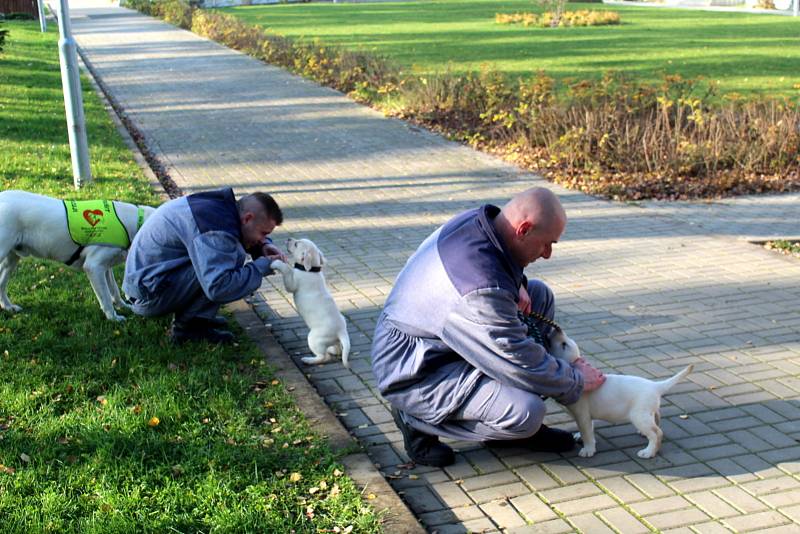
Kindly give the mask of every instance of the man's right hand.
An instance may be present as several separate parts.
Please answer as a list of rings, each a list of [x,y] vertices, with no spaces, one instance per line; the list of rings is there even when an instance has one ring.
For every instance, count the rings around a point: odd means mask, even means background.
[[[584,379],[584,385],[583,392],[590,392],[595,390],[601,386],[605,382],[606,378],[602,372],[592,366],[582,358],[579,358],[573,362],[573,366],[581,373]]]

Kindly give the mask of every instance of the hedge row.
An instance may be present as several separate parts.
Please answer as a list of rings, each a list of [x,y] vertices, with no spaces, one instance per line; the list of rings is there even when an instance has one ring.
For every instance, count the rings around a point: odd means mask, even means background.
[[[300,41],[269,33],[227,14],[196,9],[181,0],[157,1],[133,0],[129,5],[269,63],[279,65],[383,109],[389,113],[429,126],[453,138],[504,156],[559,183],[592,194],[622,199],[711,197],[760,192],[800,190],[800,106],[786,99],[749,100],[716,94],[715,86],[671,75],[658,84],[641,84],[611,72],[598,80],[586,80],[564,86],[542,72],[528,79],[513,80],[497,72],[481,72],[458,76],[446,73],[431,78],[408,74],[390,62],[370,54],[349,51],[314,42]]]

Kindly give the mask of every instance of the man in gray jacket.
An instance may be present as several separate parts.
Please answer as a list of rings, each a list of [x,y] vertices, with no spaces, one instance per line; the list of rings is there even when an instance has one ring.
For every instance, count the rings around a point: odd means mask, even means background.
[[[127,257],[123,289],[132,302],[135,314],[149,317],[175,313],[170,337],[177,343],[195,340],[223,343],[232,341],[233,334],[224,328],[226,320],[216,314],[222,304],[237,300],[253,292],[260,287],[264,275],[272,274],[271,261],[284,257],[267,237],[284,218],[279,206],[270,195],[263,193],[247,194],[237,202],[231,188],[198,193],[169,201],[160,206],[146,221],[133,240]],[[248,254],[253,258],[252,262],[244,263]]]
[[[372,366],[381,393],[393,405],[393,416],[403,435],[406,451],[414,462],[436,466],[450,465],[455,459],[452,449],[439,441],[438,437],[487,442],[495,446],[510,445],[541,451],[564,452],[575,447],[572,434],[542,425],[545,412],[544,395],[565,404],[575,402],[582,392],[598,388],[606,378],[582,359],[573,366],[548,354],[547,349],[526,335],[527,330],[517,313],[536,311],[552,319],[554,315],[554,295],[541,280],[527,281],[522,269],[539,258],[549,258],[566,225],[566,214],[556,196],[546,188],[532,188],[517,195],[501,209],[489,204],[456,216],[429,236],[414,253],[398,276],[377,323],[372,348]],[[551,327],[541,322],[538,327],[546,334]]]

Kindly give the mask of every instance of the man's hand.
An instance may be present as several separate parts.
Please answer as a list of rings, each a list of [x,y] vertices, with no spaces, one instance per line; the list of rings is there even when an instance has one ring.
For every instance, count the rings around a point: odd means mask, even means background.
[[[531,300],[526,287],[520,285],[518,306],[519,310],[528,315],[531,312],[532,306]]]
[[[573,362],[573,366],[581,373],[584,379],[584,392],[590,392],[595,390],[601,386],[605,382],[606,378],[602,372],[592,366],[582,358],[579,358]]]
[[[272,261],[277,260],[288,262],[287,258],[281,250],[272,244],[264,244],[262,247],[262,252],[265,257]]]

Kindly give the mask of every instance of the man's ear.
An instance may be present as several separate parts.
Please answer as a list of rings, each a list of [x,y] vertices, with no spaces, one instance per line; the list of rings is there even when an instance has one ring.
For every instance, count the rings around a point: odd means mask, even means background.
[[[515,236],[518,238],[522,238],[526,236],[533,230],[533,226],[531,222],[527,221],[523,221],[515,228]]]
[[[249,223],[255,218],[255,214],[252,212],[247,211],[242,214],[240,218],[243,225]]]

